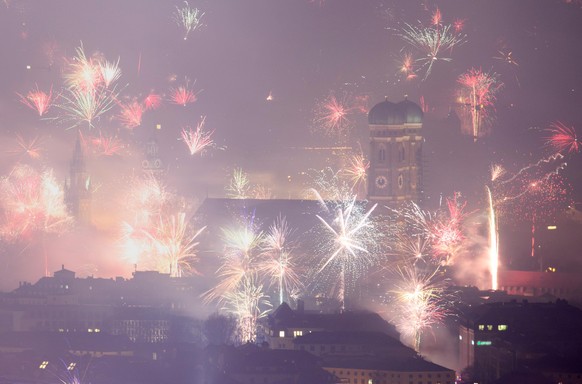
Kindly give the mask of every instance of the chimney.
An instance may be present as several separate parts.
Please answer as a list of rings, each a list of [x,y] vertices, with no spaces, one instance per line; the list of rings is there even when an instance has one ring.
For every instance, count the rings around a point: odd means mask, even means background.
[[[299,299],[297,301],[297,311],[300,313],[304,313],[305,308],[305,304],[303,300]]]

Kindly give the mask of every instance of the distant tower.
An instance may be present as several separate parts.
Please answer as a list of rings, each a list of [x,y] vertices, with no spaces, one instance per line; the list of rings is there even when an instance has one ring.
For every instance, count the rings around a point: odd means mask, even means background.
[[[92,197],[90,176],[87,171],[85,160],[80,140],[78,137],[70,164],[69,178],[65,183],[65,201],[71,215],[76,219],[78,223],[87,224],[91,224],[91,207]]]
[[[417,104],[406,99],[398,103],[392,103],[386,100],[376,105],[370,110],[368,117],[370,136],[370,164],[368,176],[368,200],[372,202],[384,203],[390,206],[396,206],[402,203],[411,201],[417,203],[421,201],[422,187],[422,148],[423,138],[421,134],[423,119],[423,112]]]
[[[156,137],[156,129],[145,144],[145,157],[142,161],[142,169],[145,174],[149,176],[153,176],[157,178],[161,177],[164,172],[164,164],[160,156],[159,149],[159,144]]]

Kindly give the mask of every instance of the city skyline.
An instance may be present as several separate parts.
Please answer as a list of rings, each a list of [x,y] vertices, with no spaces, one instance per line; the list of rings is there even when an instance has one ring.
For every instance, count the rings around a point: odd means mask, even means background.
[[[428,209],[435,210],[456,191],[467,201],[468,213],[487,209],[484,187],[489,181],[489,165],[500,164],[508,173],[546,180],[559,176],[567,193],[545,201],[517,200],[529,178],[498,192],[516,203],[506,209],[506,218],[529,217],[527,209],[532,203],[543,207],[545,215],[563,210],[569,201],[580,201],[579,153],[565,150],[535,176],[519,171],[557,154],[547,143],[553,125],[579,130],[580,78],[576,75],[581,52],[573,44],[563,44],[579,35],[582,11],[576,2],[494,2],[482,3],[371,1],[301,1],[276,4],[268,1],[193,3],[124,2],[80,3],[63,0],[42,4],[12,0],[2,5],[2,50],[9,53],[0,82],[2,153],[0,171],[6,181],[49,174],[59,186],[68,176],[75,140],[82,137],[92,191],[92,228],[60,229],[61,222],[43,222],[33,231],[14,231],[3,237],[3,256],[6,290],[21,280],[32,280],[65,262],[86,275],[127,276],[137,265],[154,269],[158,266],[136,261],[123,241],[136,233],[159,248],[161,229],[177,230],[192,216],[205,197],[227,197],[233,194],[232,176],[238,174],[248,197],[288,199],[314,198],[308,190],[329,187],[327,177],[348,167],[353,156],[368,157],[368,110],[385,98],[396,103],[407,98],[423,107],[427,155],[434,154],[426,172],[432,179],[425,192]],[[153,208],[170,213],[144,231],[146,218],[136,216],[135,200],[141,178],[146,144],[155,134],[165,172],[161,193],[170,199]],[[102,67],[102,103],[90,116],[79,114],[83,106],[75,71],[84,61]],[[474,102],[462,88],[481,75],[495,88],[495,97]],[[450,134],[449,111],[459,114],[461,128],[472,131]],[[435,47],[430,38],[451,35],[450,45]],[[44,106],[34,105],[41,91],[53,99]],[[199,20],[182,20],[183,13],[198,10]],[[118,68],[119,73],[106,84],[104,72]],[[451,167],[441,161],[445,153],[452,153]],[[199,138],[208,146],[193,150]],[[205,226],[202,222],[193,234]]]

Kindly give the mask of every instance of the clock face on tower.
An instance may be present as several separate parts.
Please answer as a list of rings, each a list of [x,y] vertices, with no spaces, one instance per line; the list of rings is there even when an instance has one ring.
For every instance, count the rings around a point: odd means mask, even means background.
[[[383,189],[387,186],[388,182],[387,178],[384,176],[377,176],[375,180],[375,184],[377,188]]]

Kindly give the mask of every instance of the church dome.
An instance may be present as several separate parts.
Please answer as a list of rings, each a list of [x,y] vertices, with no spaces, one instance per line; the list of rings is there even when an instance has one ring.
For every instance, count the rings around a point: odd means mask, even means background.
[[[423,114],[422,110],[419,105],[406,99],[397,104],[402,113],[404,117],[404,123],[423,123]]]
[[[368,115],[368,121],[370,125],[398,125],[408,123],[422,123],[423,119],[423,113],[420,107],[415,103],[406,99],[396,104],[386,100],[377,104],[371,109]]]

